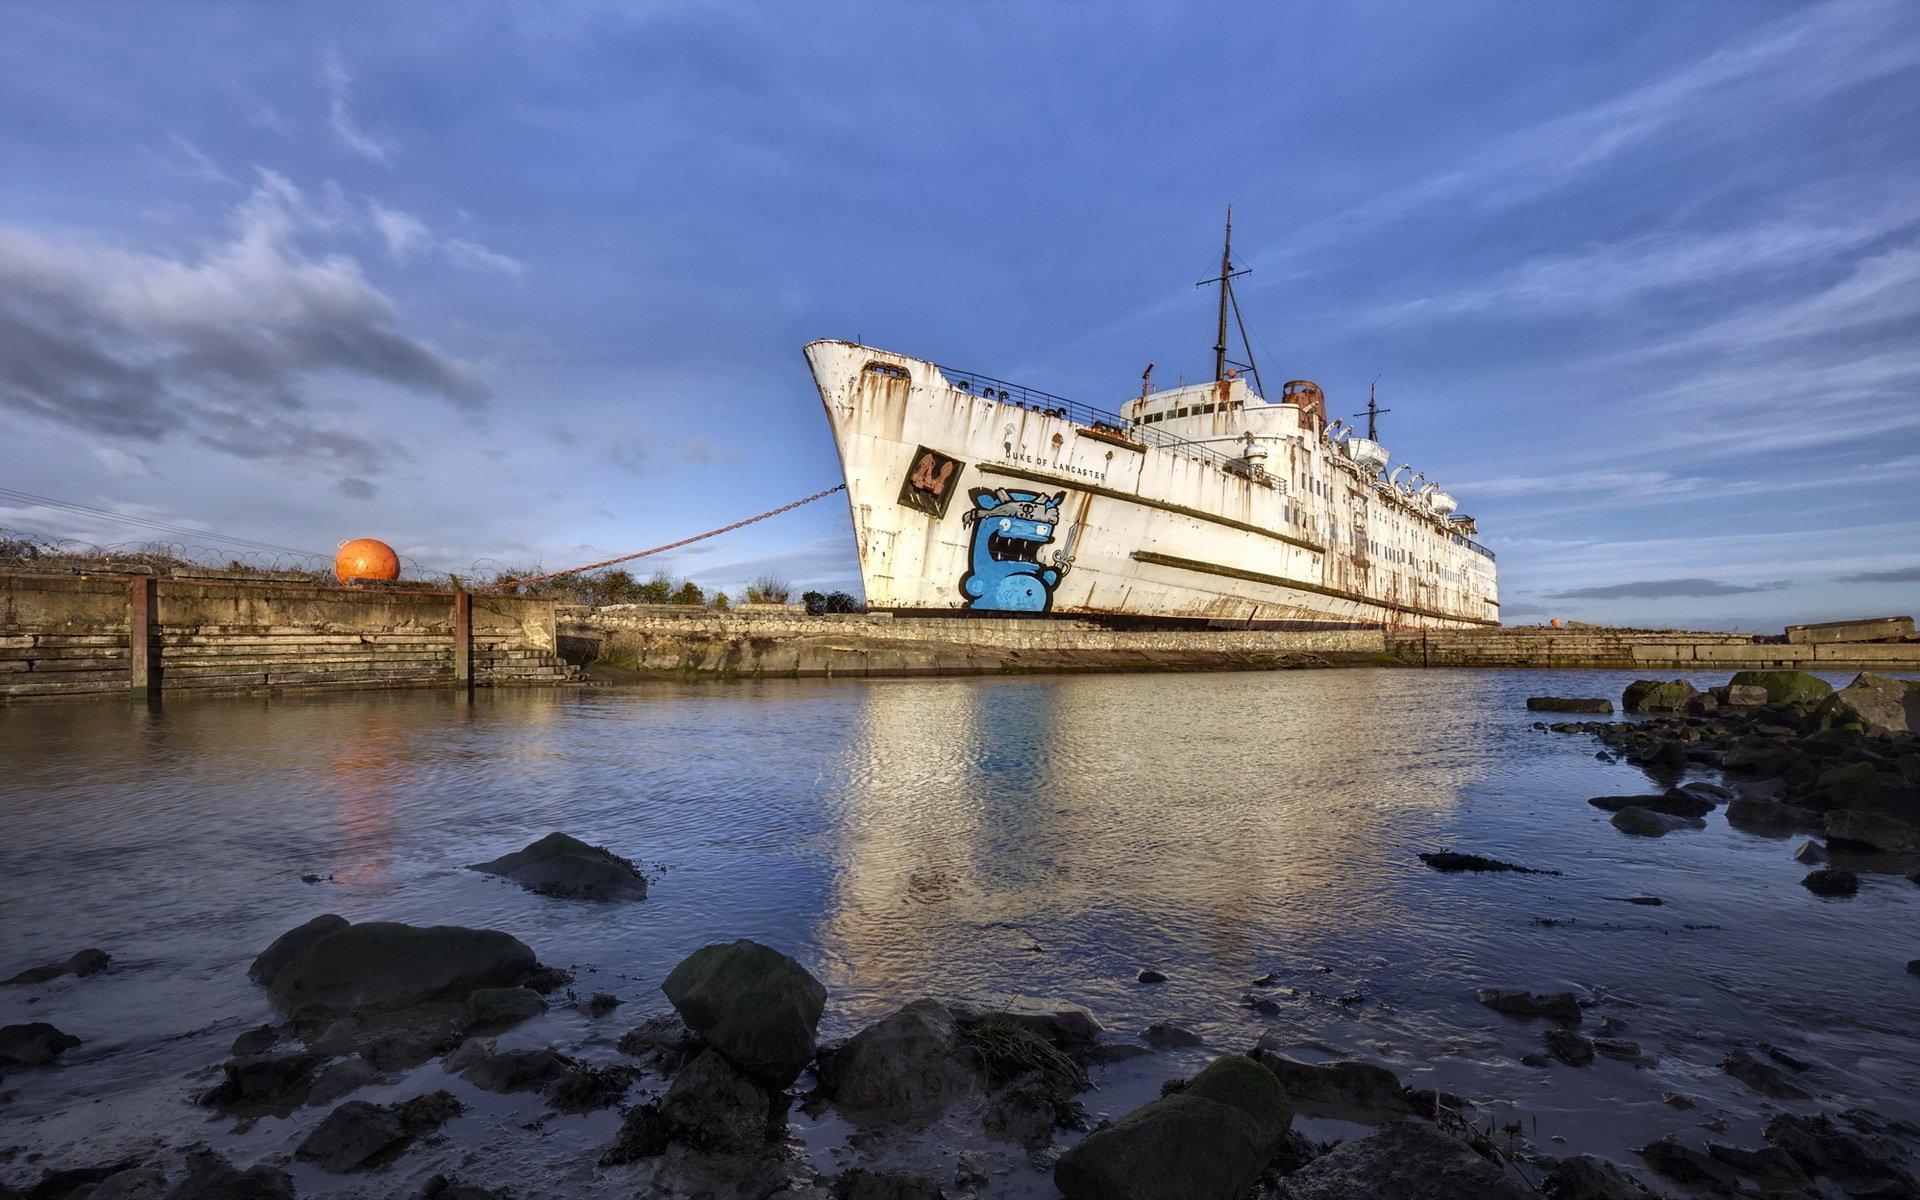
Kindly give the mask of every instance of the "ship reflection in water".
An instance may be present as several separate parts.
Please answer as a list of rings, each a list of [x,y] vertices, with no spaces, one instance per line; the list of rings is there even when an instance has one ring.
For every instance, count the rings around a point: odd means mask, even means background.
[[[883,684],[866,688],[845,751],[846,793],[832,897],[817,934],[837,973],[829,985],[875,996],[951,994],[966,987],[1033,986],[1036,974],[1057,988],[1114,987],[1145,967],[1195,976],[1262,974],[1275,954],[1314,955],[1409,924],[1406,895],[1397,886],[1412,841],[1434,831],[1489,766],[1485,754],[1462,752],[1449,711],[1411,702],[1387,672],[1343,673],[1341,688],[1273,687],[1270,677],[1237,676]],[[1398,731],[1388,746],[1371,735],[1385,720]]]

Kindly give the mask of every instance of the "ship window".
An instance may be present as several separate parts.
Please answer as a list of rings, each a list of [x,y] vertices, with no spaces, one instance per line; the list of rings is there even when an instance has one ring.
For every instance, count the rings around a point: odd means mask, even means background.
[[[893,378],[905,379],[910,377],[909,372],[904,368],[897,365],[875,361],[870,361],[864,368],[865,372]],[[964,387],[964,382],[960,386]]]

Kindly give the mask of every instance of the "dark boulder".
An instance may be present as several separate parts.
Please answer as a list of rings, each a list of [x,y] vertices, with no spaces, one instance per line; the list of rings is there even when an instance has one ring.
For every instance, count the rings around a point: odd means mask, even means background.
[[[785,1106],[768,1087],[752,1078],[712,1047],[697,1056],[677,1074],[659,1106],[659,1116],[675,1139],[704,1151],[731,1154],[753,1154],[765,1151],[784,1132],[784,1122],[779,1119]]]
[[[631,1107],[625,1115],[614,1142],[600,1157],[599,1162],[602,1167],[629,1163],[662,1155],[672,1140],[672,1132],[661,1117],[659,1106],[650,1102]]]
[[[85,977],[104,970],[110,961],[110,956],[97,948],[90,948],[75,953],[64,961],[27,969],[5,980],[0,980],[0,986],[34,984],[70,975]]]
[[[1699,819],[1657,812],[1641,807],[1625,807],[1615,812],[1609,823],[1625,834],[1643,837],[1659,837],[1676,830],[1705,828],[1705,822]]]
[[[455,1019],[456,1027],[463,1033],[472,1034],[496,1033],[545,1012],[547,1008],[546,1000],[538,993],[526,987],[478,988],[467,995]]]
[[[410,1137],[399,1116],[389,1108],[364,1101],[347,1101],[332,1111],[295,1149],[295,1158],[314,1162],[323,1169],[335,1173],[345,1173],[372,1168],[398,1155]]]
[[[1843,1130],[1824,1115],[1779,1114],[1763,1129],[1766,1142],[1785,1151],[1808,1175],[1828,1177],[1848,1187],[1855,1195],[1872,1194],[1869,1189],[1880,1186],[1879,1196],[1910,1196],[1920,1192],[1920,1188],[1901,1164],[1901,1149],[1882,1138],[1865,1136]]]
[[[1806,1188],[1812,1181],[1789,1154],[1777,1147],[1770,1146],[1752,1150],[1709,1142],[1706,1149],[1710,1157],[1731,1167],[1741,1175],[1755,1181],[1766,1194],[1790,1193]]]
[[[576,1061],[549,1048],[501,1052],[482,1059],[465,1069],[460,1076],[482,1090],[500,1093],[510,1093],[543,1090],[580,1065]]]
[[[81,1039],[66,1033],[45,1021],[0,1026],[0,1066],[39,1066],[48,1064],[67,1050],[81,1044]]]
[[[1571,1025],[1579,1024],[1583,1016],[1576,998],[1570,991],[1545,994],[1532,993],[1524,989],[1506,989],[1482,988],[1477,991],[1478,1002],[1503,1014],[1520,1018],[1545,1017]]]
[[[1575,1067],[1586,1067],[1594,1061],[1596,1050],[1593,1042],[1567,1029],[1554,1027],[1545,1031],[1544,1040],[1548,1051],[1554,1058],[1567,1065]]]
[[[1612,702],[1604,698],[1570,698],[1541,696],[1527,698],[1526,706],[1529,710],[1542,711],[1599,714],[1611,714],[1614,710]]]
[[[1824,819],[1822,814],[1813,810],[1763,798],[1743,797],[1729,802],[1726,811],[1726,819],[1731,825],[1777,834],[1796,829],[1821,827]]]
[[[833,1182],[832,1194],[835,1200],[946,1200],[938,1183],[932,1179],[902,1171],[875,1171],[853,1167],[839,1175]]]
[[[1507,1177],[1502,1169],[1425,1121],[1410,1120],[1388,1125],[1366,1138],[1345,1142],[1282,1180],[1285,1200],[1386,1200],[1526,1200],[1535,1194]]]
[[[959,1025],[945,1006],[933,1000],[920,1000],[908,1005],[857,1034],[830,1054],[823,1054],[818,1070],[821,1088],[850,1118],[862,1123],[881,1118],[917,1123],[937,1116],[956,1100],[980,1089],[979,1057],[963,1042]]]
[[[1589,1155],[1581,1155],[1563,1159],[1555,1164],[1542,1181],[1541,1192],[1551,1200],[1651,1200],[1652,1193],[1613,1164]]]
[[[1272,1073],[1244,1056],[1232,1055],[1216,1059],[1181,1091],[1152,1102],[1093,1132],[1059,1158],[1054,1170],[1054,1183],[1069,1200],[1235,1200],[1258,1179],[1265,1165],[1282,1144],[1292,1120],[1292,1110],[1284,1089]]]
[[[349,928],[351,922],[336,914],[322,914],[284,933],[256,958],[249,968],[248,975],[252,981],[263,986],[271,985],[282,969],[321,939]]]
[[[617,1105],[624,1097],[638,1072],[631,1068],[620,1066],[597,1067],[581,1065],[563,1073],[546,1094],[549,1101],[558,1111],[571,1114],[581,1114]]]
[[[1777,1099],[1808,1099],[1811,1094],[1787,1078],[1778,1068],[1754,1058],[1744,1051],[1737,1050],[1725,1056],[1721,1063],[1722,1070],[1755,1091]]]
[[[1204,1039],[1199,1035],[1181,1026],[1165,1021],[1152,1023],[1142,1031],[1141,1037],[1151,1046],[1162,1049],[1173,1048],[1194,1047],[1204,1045]]]
[[[145,1167],[135,1167],[110,1175],[86,1195],[86,1200],[159,1200],[165,1188],[165,1177],[159,1170]]]
[[[764,945],[745,939],[729,944],[709,945],[687,957],[668,976],[661,988],[689,1028],[700,1035],[745,1072],[771,1087],[785,1088],[814,1057],[817,1025],[827,996],[824,987],[796,961]]]
[[[664,1073],[670,1075],[704,1046],[702,1039],[687,1028],[676,1014],[658,1014],[648,1018],[620,1038],[616,1046],[621,1053],[640,1059]]]
[[[312,1079],[313,1070],[321,1061],[320,1055],[296,1052],[284,1054],[263,1054],[238,1057],[222,1064],[224,1081],[201,1097],[204,1106],[237,1109],[291,1109],[305,1101]]]
[[[1829,855],[1825,847],[1816,842],[1809,840],[1802,843],[1795,851],[1793,856],[1794,860],[1806,865],[1823,865],[1829,861]]]
[[[1716,1194],[1735,1194],[1741,1190],[1738,1173],[1730,1167],[1699,1151],[1686,1147],[1670,1137],[1644,1146],[1639,1152],[1650,1168],[1675,1182],[1691,1188],[1703,1188]]]
[[[86,1167],[58,1168],[43,1171],[40,1178],[25,1195],[25,1200],[62,1200],[77,1191],[96,1187],[116,1175],[139,1168],[139,1158],[130,1158],[112,1163]],[[13,1192],[12,1197],[19,1197],[21,1193]]]
[[[991,1022],[1007,1022],[1024,1026],[1052,1045],[1069,1050],[1092,1046],[1104,1030],[1087,1008],[1063,1002],[1007,995],[973,997],[946,1001],[947,1007],[962,1026]]]
[[[1811,872],[1801,880],[1801,885],[1816,895],[1827,897],[1849,897],[1855,895],[1859,888],[1858,876],[1851,870],[1823,868]]]
[[[513,1194],[506,1189],[488,1189],[478,1185],[461,1182],[437,1173],[429,1179],[420,1192],[416,1193],[412,1200],[513,1200]]]
[[[1628,713],[1670,713],[1683,711],[1700,695],[1691,683],[1683,678],[1670,681],[1640,680],[1628,685],[1622,696],[1622,710]]]
[[[211,1148],[196,1146],[188,1151],[185,1157],[186,1176],[166,1195],[166,1200],[293,1200],[295,1194],[291,1178],[282,1170],[262,1163],[242,1172]]]
[[[318,1074],[307,1089],[306,1104],[317,1107],[332,1103],[377,1078],[376,1068],[366,1059],[356,1054],[332,1064]]]
[[[1421,853],[1417,856],[1427,865],[1435,870],[1448,873],[1467,872],[1484,872],[1488,873],[1507,872],[1558,876],[1560,871],[1536,869],[1475,855],[1444,850],[1439,852]]]
[[[1826,814],[1825,827],[1829,845],[1842,850],[1907,854],[1920,852],[1920,828],[1901,820],[1875,812],[1855,810],[1841,810]]]
[[[1673,788],[1660,795],[1605,796],[1589,799],[1588,804],[1606,811],[1618,812],[1631,807],[1668,815],[1690,818],[1703,817],[1717,806],[1717,801],[1677,788]]]
[[[471,864],[469,869],[510,878],[523,887],[538,894],[569,899],[608,900],[646,898],[647,882],[630,861],[604,848],[591,845],[556,831],[522,849],[488,862]]]
[[[1868,671],[1859,675],[1851,684],[1827,697],[1815,711],[1814,721],[1823,727],[1855,723],[1868,733],[1885,736],[1906,733],[1920,733],[1920,692],[1909,688],[1905,682]]]
[[[460,999],[476,989],[512,985],[537,964],[532,949],[507,933],[454,926],[418,927],[388,922],[367,922],[321,934],[272,974],[268,998],[288,1016],[309,1016],[327,1012],[400,1009],[431,1001]]]
[[[1312,1114],[1375,1123],[1397,1119],[1413,1113],[1404,1088],[1397,1076],[1387,1068],[1361,1061],[1347,1060],[1324,1063],[1307,1063],[1283,1052],[1284,1038],[1270,1032],[1261,1037],[1249,1056],[1276,1075],[1290,1100],[1301,1110]]]

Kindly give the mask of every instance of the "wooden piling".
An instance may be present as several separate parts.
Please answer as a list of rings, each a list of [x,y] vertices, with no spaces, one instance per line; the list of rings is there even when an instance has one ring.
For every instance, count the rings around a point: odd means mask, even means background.
[[[473,686],[472,659],[472,594],[464,590],[454,593],[453,626],[453,655],[454,683],[456,688],[470,691]]]
[[[156,580],[151,577],[134,577],[129,580],[128,631],[130,658],[130,694],[137,701],[148,701],[159,694],[161,680],[161,666],[158,660],[156,629]]]

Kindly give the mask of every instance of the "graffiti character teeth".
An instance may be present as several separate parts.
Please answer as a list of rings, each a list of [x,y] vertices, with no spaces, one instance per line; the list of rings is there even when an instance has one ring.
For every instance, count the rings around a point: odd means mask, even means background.
[[[981,610],[1016,611],[1048,611],[1063,570],[1039,565],[1039,550],[1053,542],[1064,492],[1053,495],[1003,489],[975,489],[970,493],[975,506],[964,514],[963,522],[974,529],[969,571],[961,579],[962,592],[969,597],[966,607]]]

